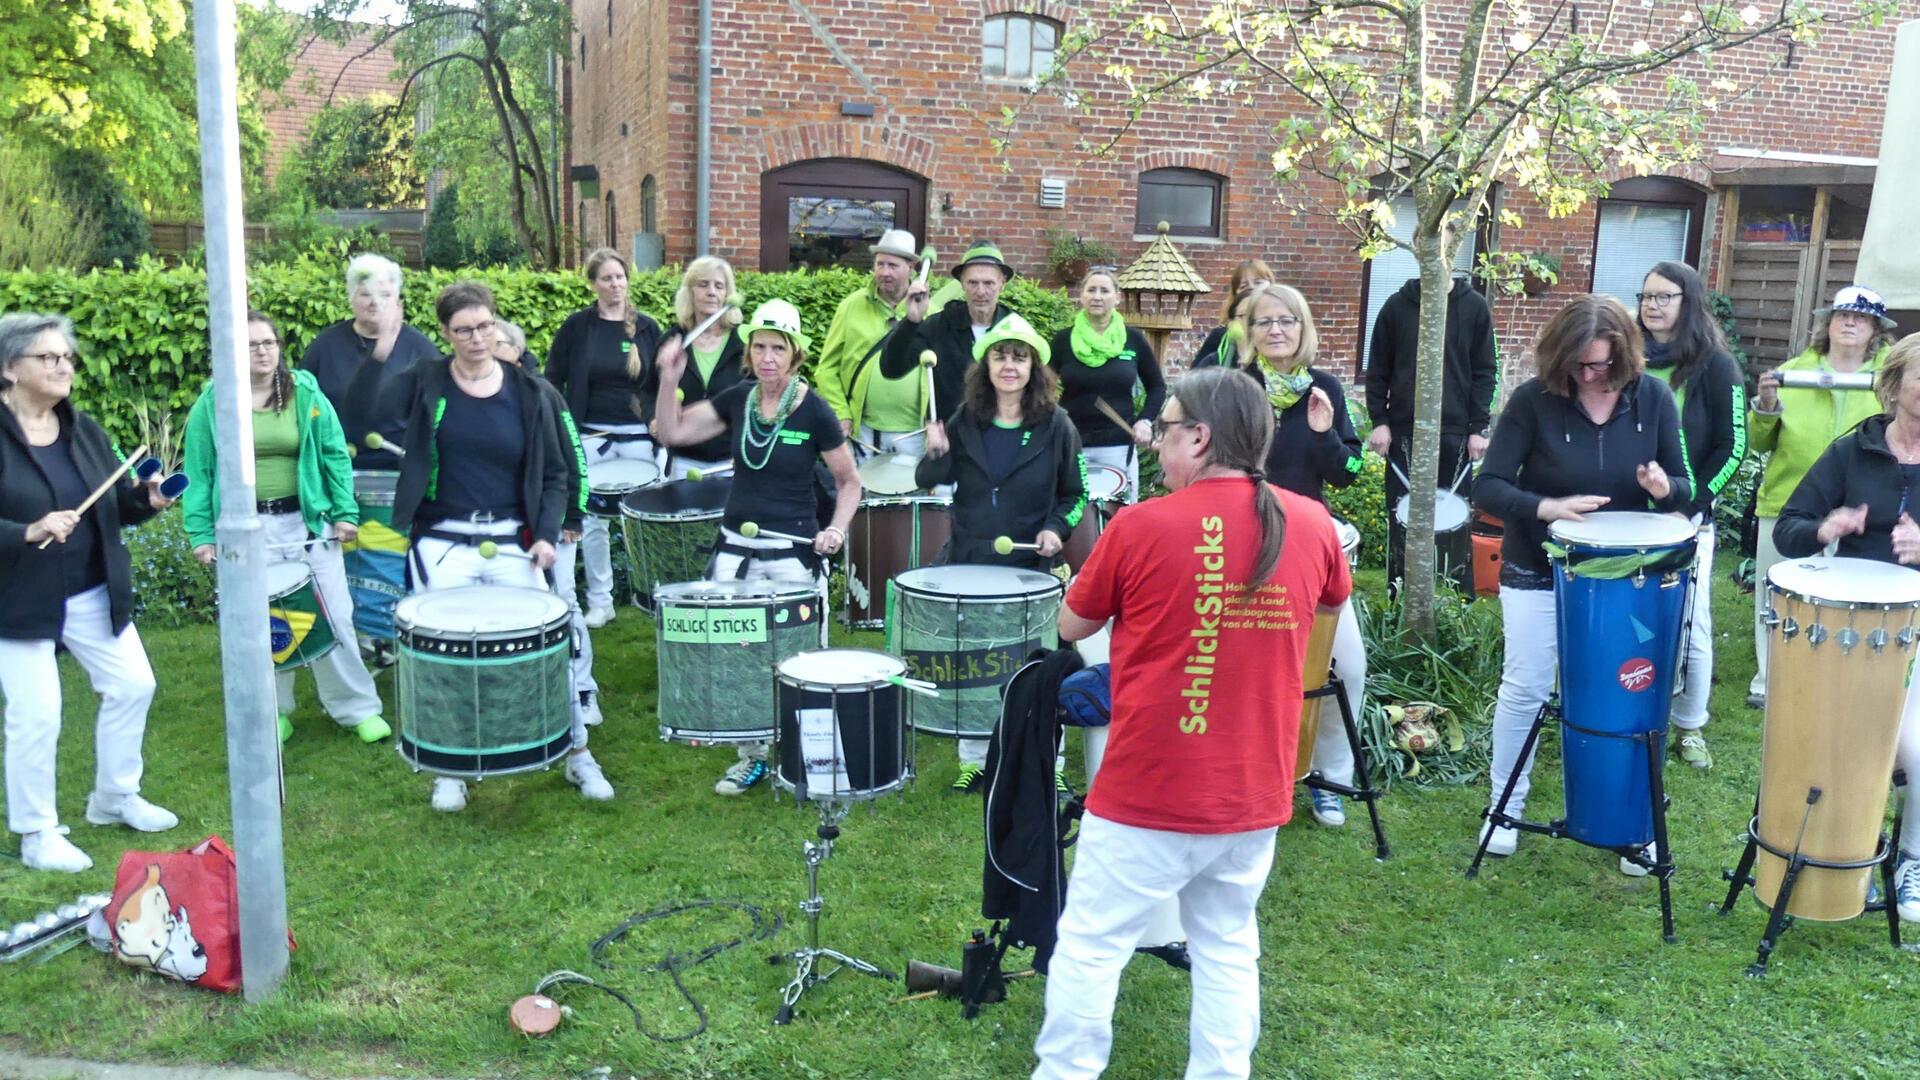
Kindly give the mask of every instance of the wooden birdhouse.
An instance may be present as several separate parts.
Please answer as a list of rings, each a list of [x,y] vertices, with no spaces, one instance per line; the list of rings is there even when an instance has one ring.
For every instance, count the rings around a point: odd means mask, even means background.
[[[1140,328],[1149,338],[1157,355],[1166,356],[1168,335],[1174,331],[1193,327],[1192,305],[1195,297],[1212,291],[1204,280],[1174,245],[1169,236],[1169,223],[1162,221],[1157,224],[1158,236],[1135,261],[1116,275],[1116,282],[1123,295],[1123,316],[1129,326]]]

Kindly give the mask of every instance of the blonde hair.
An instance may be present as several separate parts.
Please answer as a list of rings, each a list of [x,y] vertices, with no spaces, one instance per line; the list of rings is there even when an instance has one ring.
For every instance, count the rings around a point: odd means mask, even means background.
[[[605,264],[610,261],[619,263],[625,275],[631,280],[631,269],[625,258],[612,248],[602,247],[590,252],[584,264],[584,274],[589,283],[594,281]],[[629,279],[629,292],[624,304],[623,323],[626,336],[631,339],[636,330],[638,310],[632,300],[631,283]],[[642,377],[646,360],[641,349],[635,348],[628,351],[627,371],[630,379],[637,381]]]
[[[716,271],[725,275],[727,293],[734,293],[736,286],[736,278],[732,267],[723,257],[710,255],[699,257],[690,262],[685,269],[674,298],[675,321],[682,330],[691,330],[695,323],[692,292],[693,282]],[[728,329],[738,326],[742,321],[742,314],[738,308],[729,308],[717,324]]]
[[[1258,356],[1251,324],[1254,312],[1262,300],[1270,298],[1277,300],[1300,322],[1300,339],[1294,354],[1286,361],[1295,366],[1311,366],[1317,357],[1318,334],[1308,301],[1297,289],[1283,284],[1271,283],[1255,287],[1236,308],[1236,316],[1242,331],[1239,353],[1239,363],[1242,368],[1252,369]]]
[[[1874,379],[1874,392],[1883,411],[1890,416],[1894,413],[1900,385],[1908,368],[1920,362],[1920,333],[1914,333],[1901,338],[1884,353]]]

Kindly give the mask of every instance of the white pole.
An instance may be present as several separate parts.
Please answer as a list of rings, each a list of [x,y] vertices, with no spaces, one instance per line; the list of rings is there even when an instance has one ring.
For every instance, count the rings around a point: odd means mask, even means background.
[[[234,7],[232,0],[194,0],[194,23],[210,331],[216,419],[220,502],[217,524],[219,618],[234,845],[237,861],[244,999],[253,1004],[270,996],[285,978],[288,962],[276,703],[267,630],[263,535],[256,512],[245,317],[247,309],[237,114]]]

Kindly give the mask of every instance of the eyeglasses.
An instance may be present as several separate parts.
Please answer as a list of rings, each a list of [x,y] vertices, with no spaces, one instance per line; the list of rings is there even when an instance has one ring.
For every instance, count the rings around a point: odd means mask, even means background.
[[[1277,327],[1283,331],[1291,332],[1301,326],[1301,320],[1291,316],[1281,316],[1256,319],[1251,322],[1251,329],[1257,333],[1265,333]]]
[[[277,339],[250,340],[248,346],[249,352],[253,354],[267,354],[276,351],[280,347]]]
[[[1593,371],[1603,371],[1608,370],[1613,366],[1615,362],[1610,356],[1607,360],[1595,362],[1579,361],[1578,366],[1584,370]]]
[[[44,353],[30,353],[22,354],[22,360],[37,360],[46,370],[55,370],[63,363],[72,366],[77,366],[77,354],[73,352],[48,352]]]
[[[463,341],[469,341],[485,337],[491,336],[496,328],[496,322],[488,321],[468,327],[449,327],[449,333],[454,337]]]
[[[1181,418],[1170,420],[1159,418],[1152,423],[1152,439],[1157,442],[1163,439],[1170,428],[1192,428],[1197,427],[1199,422],[1191,419]]]
[[[1665,309],[1683,296],[1681,292],[1652,293],[1642,292],[1636,294],[1636,299],[1640,305],[1658,309]]]

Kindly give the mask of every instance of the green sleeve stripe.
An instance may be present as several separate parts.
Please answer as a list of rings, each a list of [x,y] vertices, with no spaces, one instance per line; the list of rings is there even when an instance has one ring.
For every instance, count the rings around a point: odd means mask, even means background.
[[[1738,471],[1747,451],[1747,413],[1743,383],[1735,382],[1732,386],[1732,418],[1734,434],[1734,446],[1731,455],[1718,474],[1708,482],[1708,491],[1717,497]]]
[[[437,447],[437,432],[443,418],[446,405],[446,398],[442,395],[435,404],[428,443],[429,459],[429,474],[426,488],[425,499],[430,502],[437,497],[438,456]]]
[[[1089,482],[1087,461],[1084,454],[1076,451],[1075,457],[1081,484],[1080,492],[1074,504],[1065,516],[1066,525],[1070,528],[1077,528],[1083,516],[1088,501],[1086,494]]]
[[[579,484],[578,483],[577,507],[582,513],[586,511],[589,493],[587,462],[575,422],[569,410],[563,407],[559,411],[573,452]]]

